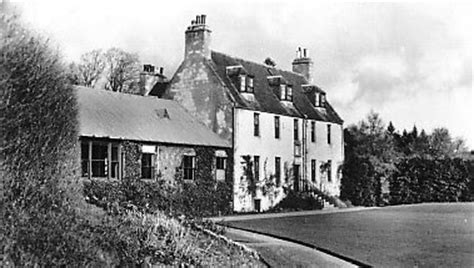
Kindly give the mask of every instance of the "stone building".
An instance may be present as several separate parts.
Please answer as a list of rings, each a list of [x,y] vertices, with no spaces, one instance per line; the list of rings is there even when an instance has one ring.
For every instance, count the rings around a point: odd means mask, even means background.
[[[292,71],[281,70],[271,66],[241,59],[211,50],[211,30],[207,24],[205,15],[200,15],[186,28],[184,59],[164,91],[152,95],[175,100],[198,119],[230,144],[233,157],[234,211],[259,211],[269,209],[284,197],[286,189],[302,190],[314,187],[330,195],[338,196],[340,184],[340,167],[344,159],[343,142],[343,121],[330,104],[326,92],[313,83],[311,76],[313,62],[308,56],[306,49],[298,49]]]
[[[210,177],[220,182],[231,177],[231,169],[227,168],[228,157],[230,153],[231,144],[214,133],[188,113],[178,104],[174,101],[82,87],[77,87],[76,92],[79,109],[79,128],[81,155],[82,177],[90,179],[101,179],[118,180],[124,178],[139,178],[149,180],[165,179],[172,180],[178,177],[191,182],[196,179],[197,174],[206,174],[206,179]]]

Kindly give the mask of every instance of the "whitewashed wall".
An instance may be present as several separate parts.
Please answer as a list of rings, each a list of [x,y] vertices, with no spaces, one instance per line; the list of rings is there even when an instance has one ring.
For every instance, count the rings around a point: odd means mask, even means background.
[[[254,115],[255,111],[240,109],[236,109],[234,114],[235,120],[234,133],[235,137],[234,144],[235,149],[234,156],[234,211],[250,211],[254,210],[254,199],[261,199],[261,209],[266,210],[279,202],[284,197],[283,192],[281,187],[276,190],[277,194],[268,195],[264,196],[261,191],[257,191],[255,198],[254,198],[246,192],[245,180],[242,181],[243,171],[242,156],[248,155],[253,156],[258,155],[260,158],[260,179],[268,178],[275,173],[275,157],[281,157],[281,179],[282,185],[285,184],[285,180],[288,176],[285,172],[289,173],[295,161],[301,163],[301,158],[294,158],[293,117],[278,115],[280,118],[280,138],[276,140],[274,130],[274,120],[275,114],[259,112],[260,128],[260,137],[254,137]],[[300,126],[300,138],[302,134],[302,119],[298,119]],[[288,183],[291,183],[291,178],[288,178]]]
[[[339,196],[340,192],[340,175],[338,167],[343,164],[344,159],[343,138],[343,125],[320,121],[316,121],[316,138],[315,142],[311,142],[311,120],[307,120],[307,179],[311,181],[311,161],[312,159],[316,160],[316,186],[322,190],[327,192],[332,195]],[[332,176],[331,182],[328,182],[327,173],[321,173],[320,166],[329,160],[332,160],[331,172]],[[328,145],[327,138],[327,125],[331,124],[331,143]]]
[[[311,180],[311,159],[316,159],[316,183],[322,190],[334,195],[339,195],[340,187],[340,179],[338,175],[338,166],[342,164],[343,158],[342,125],[325,122],[316,121],[316,142],[311,142],[311,120],[306,120],[305,128],[306,133],[307,153],[306,162],[303,166],[303,145],[300,158],[294,156],[294,119],[298,119],[299,127],[299,140],[303,143],[303,119],[258,111],[260,124],[260,136],[254,136],[254,115],[255,111],[243,109],[235,109],[234,116],[234,211],[254,211],[254,199],[260,199],[261,210],[267,210],[278,203],[284,196],[282,187],[275,189],[272,193],[264,195],[261,191],[257,190],[256,195],[252,196],[247,189],[246,179],[242,179],[244,175],[242,156],[249,155],[253,158],[257,154],[260,158],[260,182],[275,174],[275,157],[281,157],[281,185],[291,186],[293,182],[293,164],[300,164],[301,181],[305,178]],[[332,160],[332,182],[328,182],[326,175],[320,172],[320,165],[328,160]],[[280,116],[280,138],[276,140],[274,130],[274,116]],[[331,144],[327,143],[327,124],[331,124]],[[306,176],[302,173],[306,172]]]

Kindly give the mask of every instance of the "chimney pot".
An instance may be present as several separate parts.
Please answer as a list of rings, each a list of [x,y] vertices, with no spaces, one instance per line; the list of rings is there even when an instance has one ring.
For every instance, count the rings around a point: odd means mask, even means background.
[[[163,75],[163,69],[165,68],[161,67],[160,66],[159,71],[160,75]]]
[[[198,14],[196,17],[196,20],[197,24],[201,24],[201,18]]]
[[[303,50],[303,57],[306,58],[307,56],[307,50],[305,47]]]
[[[201,15],[201,20],[202,24],[206,24],[206,15]]]

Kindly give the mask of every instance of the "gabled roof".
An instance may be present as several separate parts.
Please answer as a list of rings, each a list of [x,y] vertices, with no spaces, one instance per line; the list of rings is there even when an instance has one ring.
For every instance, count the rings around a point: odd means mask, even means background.
[[[230,147],[229,143],[210,130],[187,112],[177,103],[171,100],[160,99],[156,97],[147,97],[82,87],[76,87],[76,91],[79,107],[80,136],[161,143],[184,145],[196,145],[218,147]]]
[[[343,121],[328,102],[325,103],[326,112],[319,111],[314,107],[303,92],[302,85],[308,84],[308,81],[300,74],[288,71],[281,70],[262,64],[256,63],[233,57],[218,52],[212,51],[211,57],[212,61],[212,66],[226,86],[231,92],[236,102],[238,107],[259,111],[311,119],[336,123],[341,124]],[[254,92],[255,100],[251,101],[247,100],[241,96],[236,86],[226,74],[226,66],[242,65],[245,70],[250,74],[254,76]],[[286,105],[282,103],[274,93],[267,79],[268,76],[278,76],[282,76],[287,83],[293,85],[293,105]]]

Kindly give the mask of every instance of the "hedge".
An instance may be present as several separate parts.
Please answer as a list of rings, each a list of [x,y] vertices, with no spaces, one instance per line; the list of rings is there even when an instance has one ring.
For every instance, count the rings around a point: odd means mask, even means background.
[[[77,155],[77,110],[73,90],[66,82],[60,58],[44,39],[31,33],[20,26],[15,19],[4,15],[0,19],[0,96],[1,156],[0,160],[1,180],[1,201],[0,248],[2,255],[0,266],[14,265],[19,266],[47,266],[84,265],[100,261],[95,247],[87,235],[83,237],[85,219],[77,216],[75,208],[80,207],[81,199],[77,177],[78,166]]]
[[[457,158],[453,159],[448,158],[444,159],[429,159],[416,157],[402,160],[397,166],[398,171],[394,174],[390,180],[390,204],[405,204],[425,202],[446,202],[473,201],[474,162],[468,161]]]

